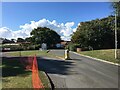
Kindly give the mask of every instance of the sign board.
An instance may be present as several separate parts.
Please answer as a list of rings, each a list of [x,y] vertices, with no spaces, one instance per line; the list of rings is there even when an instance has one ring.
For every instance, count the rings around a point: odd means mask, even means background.
[[[47,44],[46,43],[42,43],[41,47],[43,51],[44,50],[47,50]]]
[[[59,48],[61,47],[61,44],[56,44],[56,47]]]

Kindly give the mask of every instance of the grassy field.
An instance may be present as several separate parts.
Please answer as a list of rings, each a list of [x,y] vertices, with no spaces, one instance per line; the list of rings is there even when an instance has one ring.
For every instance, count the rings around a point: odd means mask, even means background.
[[[3,89],[8,88],[27,88],[25,89],[30,88],[32,88],[32,72],[24,69],[23,65],[21,64],[19,60],[20,60],[20,57],[8,57],[10,58],[6,57],[3,57],[2,60],[2,67],[1,65],[2,71],[2,87]],[[43,71],[39,71],[39,75],[41,78],[43,84],[45,88],[50,88],[49,84],[49,80],[48,79],[45,75]],[[27,51],[29,53],[21,52],[22,55],[27,56],[33,55],[33,54],[32,50],[31,52]],[[9,55],[15,56],[19,56],[18,53],[19,52],[13,52]],[[40,54],[40,55],[45,53],[46,52],[42,52],[38,54]]]
[[[90,56],[96,58],[101,59],[112,62],[117,63],[118,63],[119,60],[114,58],[114,52],[115,54],[114,49],[107,49],[105,50],[99,50],[87,51],[83,51],[79,53],[85,55]]]

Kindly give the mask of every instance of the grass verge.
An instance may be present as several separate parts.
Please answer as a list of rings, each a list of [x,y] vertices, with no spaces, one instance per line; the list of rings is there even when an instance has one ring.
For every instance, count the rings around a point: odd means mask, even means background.
[[[7,88],[22,88],[20,89],[24,88],[28,89],[29,88],[33,88],[32,85],[32,72],[30,71],[26,71],[21,63],[20,64],[19,57],[15,58],[17,57],[8,57],[10,58],[6,57],[3,57],[2,62],[2,68],[1,66],[2,70],[2,86],[3,90]],[[39,71],[40,78],[42,79],[43,84],[45,88],[50,88],[48,84],[49,83],[47,78],[44,74],[43,71]]]
[[[46,51],[33,50],[28,50],[30,51],[17,51],[7,52],[6,51],[7,55],[14,56],[34,56],[36,54],[38,56],[46,56],[47,55]]]
[[[6,52],[7,55],[10,56],[8,55],[16,57],[25,56],[32,56],[37,55],[35,56],[40,56],[44,57],[45,56],[51,57],[53,56],[49,53],[47,53],[46,49],[45,51],[35,50],[30,50],[28,51],[18,51]]]
[[[115,54],[114,49],[108,49],[104,50],[99,50],[87,51],[83,51],[79,53],[85,55],[90,56],[96,58],[101,59],[112,62],[117,63],[119,63],[119,59],[115,59],[114,56],[114,52]]]

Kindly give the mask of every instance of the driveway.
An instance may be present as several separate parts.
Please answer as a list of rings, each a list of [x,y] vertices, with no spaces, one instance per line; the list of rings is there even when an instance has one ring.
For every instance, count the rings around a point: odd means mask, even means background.
[[[63,60],[55,58],[42,57],[38,57],[38,62],[39,68],[47,73],[51,79],[56,89],[57,88],[91,88],[93,89],[90,90],[95,90],[93,88],[97,88],[96,90],[99,90],[98,88],[103,88],[101,90],[109,90],[106,88],[118,88],[118,66],[113,65],[106,63],[98,61],[88,58],[75,54],[71,52],[70,55],[70,56],[72,60]],[[59,56],[63,56],[64,54],[64,50],[51,50],[50,53]],[[119,90],[117,89],[109,89],[112,90]],[[103,89],[104,88],[106,89]]]

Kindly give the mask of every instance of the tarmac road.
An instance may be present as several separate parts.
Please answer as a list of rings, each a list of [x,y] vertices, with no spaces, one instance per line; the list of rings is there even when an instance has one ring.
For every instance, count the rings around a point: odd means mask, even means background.
[[[71,52],[70,55],[70,56],[72,60],[64,60],[52,58],[42,57],[38,57],[38,62],[39,68],[47,73],[51,79],[56,89],[57,88],[118,88],[118,66],[113,65],[106,63],[98,61],[88,58],[75,54]],[[51,53],[58,56],[63,56],[64,54],[64,50],[51,50],[50,53]],[[116,89],[109,89],[112,90],[118,90]],[[106,89],[100,89],[102,90],[108,90]],[[94,89],[90,89],[93,90],[95,90]],[[95,89],[97,90],[99,90],[99,89]]]

